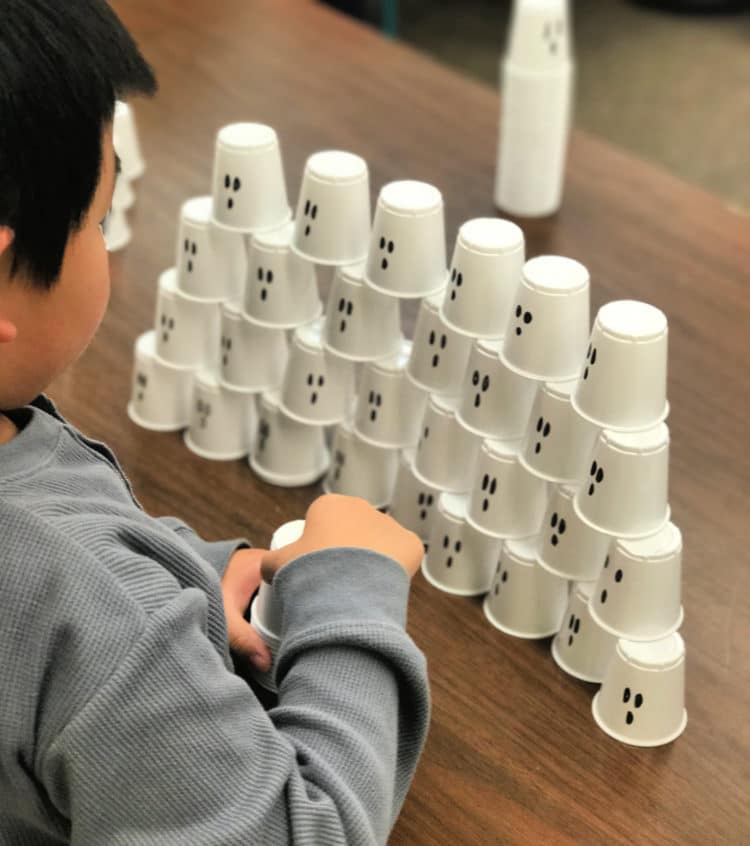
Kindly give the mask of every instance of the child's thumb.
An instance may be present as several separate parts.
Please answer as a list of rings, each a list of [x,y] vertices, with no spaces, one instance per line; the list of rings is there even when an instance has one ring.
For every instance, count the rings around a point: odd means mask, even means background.
[[[271,654],[268,647],[253,626],[238,614],[231,622],[229,634],[230,647],[236,652],[245,656],[259,671],[265,672],[271,668]]]

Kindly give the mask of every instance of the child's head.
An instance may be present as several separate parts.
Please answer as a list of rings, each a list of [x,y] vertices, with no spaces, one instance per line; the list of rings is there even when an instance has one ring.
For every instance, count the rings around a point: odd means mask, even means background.
[[[116,99],[134,93],[154,93],[155,78],[129,34],[104,0],[4,0],[0,40],[0,411],[28,403],[82,353],[92,339],[105,312],[109,295],[109,269],[101,225],[110,207],[114,185],[116,162],[112,141],[112,123]]]

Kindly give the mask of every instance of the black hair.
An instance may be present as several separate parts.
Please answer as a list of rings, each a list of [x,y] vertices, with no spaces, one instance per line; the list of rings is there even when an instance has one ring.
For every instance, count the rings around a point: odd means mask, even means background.
[[[68,237],[79,230],[92,204],[100,178],[102,163],[102,133],[114,115],[115,101],[131,94],[153,94],[157,87],[155,76],[129,33],[105,0],[4,0],[0,28],[0,224],[14,230],[11,277],[21,272],[36,289],[50,290],[59,277]]]

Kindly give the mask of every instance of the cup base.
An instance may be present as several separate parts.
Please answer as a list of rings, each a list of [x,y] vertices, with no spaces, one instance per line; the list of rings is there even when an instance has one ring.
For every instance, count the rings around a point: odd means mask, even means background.
[[[536,468],[529,464],[524,455],[523,452],[519,452],[519,461],[526,471],[537,478],[557,484],[573,484],[579,480],[575,478],[567,478],[546,473]]]
[[[518,533],[498,532],[489,529],[479,525],[467,512],[466,519],[467,523],[474,529],[481,534],[487,537],[505,540],[525,538],[533,535],[533,532]]]
[[[430,486],[437,489],[442,493],[467,493],[469,489],[462,487],[447,486],[429,479],[418,470],[415,464],[412,467],[412,471],[414,475],[422,484]]]
[[[184,434],[183,439],[185,444],[189,450],[200,457],[208,460],[221,461],[230,461],[244,458],[248,453],[247,449],[223,453],[206,450],[196,444],[193,440],[188,429]]]
[[[363,280],[366,285],[379,293],[392,298],[401,299],[421,299],[433,296],[446,289],[448,282],[448,274],[446,273],[445,281],[440,285],[434,288],[424,291],[407,292],[401,291],[396,292],[390,289],[384,288],[374,283],[364,275]]]
[[[556,626],[547,631],[535,632],[524,631],[513,629],[501,623],[497,620],[489,609],[489,597],[483,602],[483,610],[486,618],[494,627],[506,634],[523,639],[535,640],[542,639],[557,634],[560,626]]]
[[[390,449],[397,450],[413,448],[416,444],[418,438],[411,442],[402,441],[396,442],[379,441],[367,435],[363,434],[355,424],[352,428],[357,437],[367,444],[382,449]]]
[[[366,252],[357,258],[357,256],[343,260],[334,260],[308,253],[303,252],[292,242],[290,246],[291,251],[296,255],[305,260],[313,263],[317,265],[321,265],[331,267],[342,267],[355,264],[359,264],[365,261],[367,256]]]
[[[326,462],[325,466],[315,471],[297,475],[298,476],[286,476],[272,472],[262,467],[252,456],[249,460],[249,464],[254,473],[263,481],[270,485],[287,488],[300,487],[306,487],[318,481],[328,471],[330,464],[330,459]]]
[[[325,350],[329,353],[335,356],[351,362],[360,363],[367,363],[377,361],[384,358],[389,358],[397,354],[401,343],[403,339],[399,337],[398,345],[392,351],[367,355],[357,355],[350,353],[341,351],[327,342],[323,344]]]
[[[684,609],[681,605],[677,620],[671,626],[656,634],[649,633],[645,635],[619,630],[604,621],[600,616],[594,605],[590,603],[589,608],[590,614],[595,621],[604,631],[617,637],[631,641],[640,642],[649,642],[667,637],[677,631],[682,626],[684,619]]]
[[[541,558],[538,554],[535,558],[536,563],[544,570],[557,577],[572,581],[596,581],[598,578],[598,572],[593,575],[577,573],[572,574],[562,570],[553,567]],[[597,572],[603,568],[603,562],[597,565]]]
[[[505,336],[496,332],[480,333],[470,331],[451,321],[445,314],[443,305],[441,305],[438,312],[440,318],[448,328],[460,335],[466,337],[470,337],[474,339],[491,340],[501,341]]]
[[[132,403],[129,403],[127,407],[127,414],[131,421],[140,427],[155,432],[166,432],[179,431],[186,428],[188,422],[165,423],[159,424],[147,421],[139,415],[135,410]]]
[[[461,394],[452,393],[447,391],[436,390],[434,387],[420,381],[410,373],[407,366],[407,368],[404,372],[408,380],[416,387],[425,392],[439,396],[444,398],[460,400]]]
[[[578,375],[577,371],[571,373],[567,375],[559,375],[551,376],[548,374],[525,370],[518,366],[509,362],[501,349],[499,354],[502,364],[517,374],[529,379],[536,381],[553,382],[551,383],[569,381],[573,379]]]
[[[614,739],[628,745],[645,748],[665,745],[673,741],[682,734],[685,729],[687,722],[687,711],[683,708],[682,715],[679,726],[671,733],[662,738],[646,740],[640,740],[625,736],[615,731],[606,724],[599,713],[598,707],[598,703],[600,692],[597,692],[592,701],[592,713],[595,721],[601,730]]]
[[[571,395],[571,404],[576,413],[582,418],[600,428],[604,428],[619,432],[639,432],[653,427],[665,421],[669,415],[670,411],[670,405],[668,401],[665,401],[665,406],[661,415],[652,422],[627,427],[623,426],[613,425],[612,423],[600,420],[581,410],[575,395],[575,390]]]
[[[285,218],[271,225],[247,228],[230,226],[219,221],[212,214],[211,222],[216,228],[225,232],[248,235],[270,232],[283,227],[291,222],[293,215],[291,207],[289,207]]]
[[[457,421],[461,427],[472,434],[477,435],[485,439],[500,440],[517,440],[523,437],[525,432],[525,428],[517,433],[513,434],[504,433],[500,434],[485,431],[467,423],[463,417],[459,408],[456,412],[456,417]]]
[[[569,675],[582,681],[590,683],[599,684],[603,681],[603,674],[599,677],[590,676],[574,669],[563,660],[560,654],[558,646],[558,638],[556,637],[552,640],[551,651],[553,659],[559,668]]]
[[[323,307],[321,302],[314,315],[294,321],[280,322],[275,322],[265,321],[255,316],[248,313],[244,307],[241,310],[242,317],[252,324],[267,329],[285,330],[286,331],[295,329],[317,321],[323,316]]]
[[[421,571],[425,579],[434,587],[444,592],[452,595],[465,597],[472,596],[480,596],[487,593],[491,585],[483,589],[461,589],[447,586],[438,580],[428,572],[426,564],[426,558],[422,558]]]
[[[334,417],[323,420],[305,418],[288,409],[282,400],[280,403],[280,408],[284,415],[296,422],[308,426],[325,427],[336,426],[343,422],[347,419],[347,414],[343,413]]]
[[[572,501],[575,513],[578,518],[589,527],[603,534],[616,538],[635,540],[649,537],[660,532],[669,521],[671,517],[671,507],[667,505],[666,515],[659,525],[645,532],[640,532],[636,533],[610,529],[605,528],[595,523],[582,514],[577,501],[577,495]]]

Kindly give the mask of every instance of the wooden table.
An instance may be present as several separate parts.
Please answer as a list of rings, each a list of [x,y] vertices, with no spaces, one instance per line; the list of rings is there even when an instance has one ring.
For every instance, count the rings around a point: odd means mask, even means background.
[[[549,641],[527,642],[505,636],[486,623],[479,601],[449,597],[415,577],[409,630],[429,659],[435,713],[426,750],[391,843],[398,844],[592,843],[597,844],[750,844],[750,573],[745,499],[750,491],[748,364],[750,222],[713,198],[578,131],[573,138],[564,208],[556,218],[524,224],[530,254],[557,253],[581,259],[591,270],[593,308],[618,297],[643,299],[662,308],[670,319],[671,491],[672,516],[685,535],[684,586],[688,727],[674,744],[653,750],[632,749],[607,738],[594,724],[589,707],[595,688],[564,675],[549,657]],[[126,417],[134,339],[153,324],[157,276],[173,262],[179,205],[190,196],[209,193],[214,135],[222,125],[243,119],[274,125],[282,141],[291,200],[295,198],[306,156],[320,149],[338,148],[360,153],[370,164],[373,193],[389,180],[414,177],[437,185],[446,197],[449,250],[461,221],[491,214],[498,107],[497,94],[332,11],[304,0],[116,0],[114,5],[158,72],[162,93],[136,107],[149,169],[139,185],[132,246],[112,258],[113,294],[105,324],[85,357],[49,390],[75,424],[113,445],[146,508],[154,514],[177,513],[210,539],[246,534],[262,546],[280,523],[302,515],[318,489],[283,490],[260,483],[244,462],[212,463],[189,454],[178,434],[153,434],[136,428]]]

